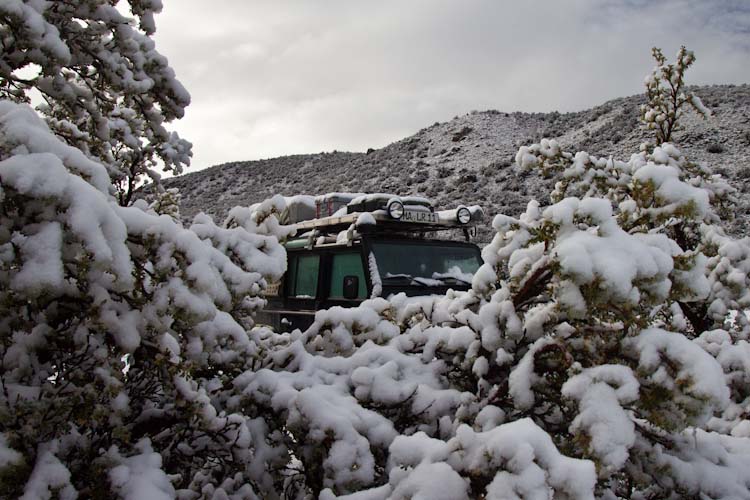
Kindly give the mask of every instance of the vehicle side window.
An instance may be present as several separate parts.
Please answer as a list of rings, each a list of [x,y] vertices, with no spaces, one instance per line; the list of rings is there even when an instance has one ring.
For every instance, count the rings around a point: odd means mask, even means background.
[[[343,287],[344,277],[350,275],[359,277],[358,299],[365,299],[367,293],[365,276],[362,261],[362,256],[358,253],[339,253],[332,256],[331,284],[329,294],[329,298],[344,298]]]
[[[317,294],[317,287],[320,263],[320,255],[301,255],[290,258],[287,283],[289,284],[288,296],[297,297],[315,297]]]

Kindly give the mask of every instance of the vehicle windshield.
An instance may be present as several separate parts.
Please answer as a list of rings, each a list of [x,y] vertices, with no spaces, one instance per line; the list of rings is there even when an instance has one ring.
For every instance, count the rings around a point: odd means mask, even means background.
[[[470,285],[473,275],[481,265],[480,251],[475,246],[443,245],[439,243],[417,244],[394,242],[373,242],[372,247],[380,276],[384,283],[396,281],[406,281],[425,286],[441,286],[458,282],[464,284]]]

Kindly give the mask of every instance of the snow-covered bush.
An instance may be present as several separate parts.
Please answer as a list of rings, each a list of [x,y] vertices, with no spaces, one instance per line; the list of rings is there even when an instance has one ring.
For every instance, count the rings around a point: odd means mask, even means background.
[[[157,166],[178,174],[189,163],[191,144],[165,128],[165,124],[182,115],[191,98],[176,78],[165,57],[158,52],[151,37],[155,31],[154,15],[162,9],[162,0],[122,0],[54,1],[7,0],[0,3],[0,34],[3,49],[0,55],[0,98],[26,103],[33,98],[44,101],[38,109],[57,136],[105,166],[117,189],[119,203],[126,205],[132,203],[135,190],[145,175],[158,180]]]
[[[285,254],[275,235],[253,234],[242,228],[225,229],[215,225],[207,216],[198,216],[190,229],[180,226],[169,209],[162,216],[142,202],[123,208],[110,193],[110,181],[105,168],[56,138],[32,109],[5,101],[0,102],[0,207],[0,386],[0,421],[2,425],[2,456],[10,470],[0,475],[0,490],[28,498],[48,498],[47,489],[90,496],[93,491],[116,491],[126,498],[141,498],[148,487],[173,496],[175,488],[196,491],[244,472],[254,444],[248,417],[226,409],[235,393],[231,381],[263,358],[259,334],[252,331],[252,313],[264,304],[261,293],[268,279],[277,279],[285,271]]]
[[[675,63],[669,65],[666,58],[660,49],[652,48],[652,54],[657,63],[657,67],[645,79],[647,103],[641,107],[641,119],[644,127],[655,132],[656,145],[671,141],[673,133],[678,130],[680,117],[684,106],[688,105],[700,114],[706,117],[711,115],[711,111],[703,105],[699,97],[692,93],[684,91],[684,76],[686,71],[695,61],[694,53],[682,46],[677,54]]]
[[[154,30],[152,15],[161,8],[160,0],[127,2],[136,21],[124,16],[122,5],[110,1],[48,2],[10,0],[0,3],[0,33],[3,45],[0,63],[0,498],[194,498],[234,492],[249,498],[266,477],[256,471],[267,445],[261,422],[233,410],[238,393],[232,380],[263,361],[266,330],[254,328],[252,314],[265,303],[261,295],[268,280],[277,280],[285,270],[285,253],[278,240],[291,231],[261,209],[249,212],[262,226],[224,228],[200,214],[188,229],[179,222],[178,193],[170,190],[159,193],[153,204],[131,199],[138,180],[160,161],[163,167],[178,172],[189,159],[189,143],[166,131],[163,124],[180,115],[189,98],[149,36]],[[44,103],[35,111],[22,102],[41,96]]]

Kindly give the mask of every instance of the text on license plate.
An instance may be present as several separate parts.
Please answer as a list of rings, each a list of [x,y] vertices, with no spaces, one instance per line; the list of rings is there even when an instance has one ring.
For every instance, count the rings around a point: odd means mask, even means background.
[[[438,219],[437,214],[431,212],[413,211],[409,210],[405,210],[401,220],[405,222],[420,223],[437,223]]]

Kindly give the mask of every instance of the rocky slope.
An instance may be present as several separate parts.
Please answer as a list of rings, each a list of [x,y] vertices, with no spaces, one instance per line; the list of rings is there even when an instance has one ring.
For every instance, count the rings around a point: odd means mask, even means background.
[[[497,111],[473,112],[444,123],[436,123],[409,137],[382,148],[364,153],[337,152],[289,156],[265,160],[232,162],[166,180],[166,186],[179,188],[182,195],[181,215],[188,221],[201,210],[221,221],[232,206],[251,204],[275,194],[318,194],[335,191],[388,192],[426,196],[436,201],[438,208],[450,208],[459,203],[479,203],[490,217],[496,213],[519,214],[533,197],[545,203],[552,182],[529,172],[520,171],[513,160],[519,146],[536,142],[543,137],[555,138],[569,151],[585,150],[591,153],[626,160],[650,134],[639,128],[638,108],[645,98],[641,95],[613,100],[586,111],[571,113],[506,113]],[[750,222],[750,84],[697,87],[693,89],[714,113],[708,121],[688,111],[683,118],[684,129],[675,135],[675,142],[693,161],[706,161],[714,171],[725,175],[742,194],[733,232],[747,234]],[[491,232],[488,224],[480,234],[480,240],[486,240]]]

